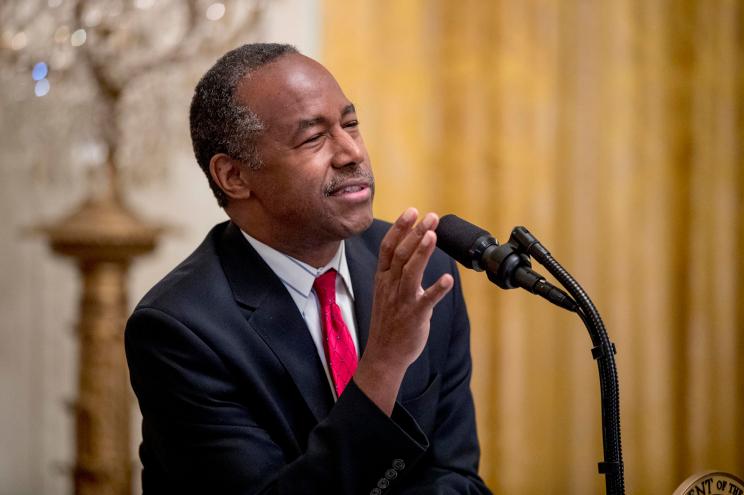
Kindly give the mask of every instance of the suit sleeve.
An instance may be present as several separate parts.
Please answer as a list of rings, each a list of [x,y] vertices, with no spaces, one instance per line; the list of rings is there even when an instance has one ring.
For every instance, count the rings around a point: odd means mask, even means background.
[[[472,368],[470,350],[470,327],[457,269],[451,261],[451,272],[456,280],[452,300],[453,309],[452,313],[451,334],[446,361],[442,374],[442,384],[433,433],[429,437],[430,447],[413,472],[409,473],[411,482],[400,494],[410,495],[491,494],[477,473],[480,453],[476,430],[474,407],[470,386]]]
[[[139,307],[128,321],[125,340],[131,380],[143,414],[143,488],[145,494],[185,493],[256,494],[305,494],[312,493],[367,494],[384,477],[391,489],[395,489],[407,470],[418,462],[429,446],[425,435],[404,408],[396,406],[391,419],[386,416],[351,382],[328,416],[312,430],[305,450],[299,454],[285,451],[272,439],[269,426],[272,418],[258,417],[245,402],[236,400],[239,393],[235,379],[216,353],[183,323],[157,309]]]

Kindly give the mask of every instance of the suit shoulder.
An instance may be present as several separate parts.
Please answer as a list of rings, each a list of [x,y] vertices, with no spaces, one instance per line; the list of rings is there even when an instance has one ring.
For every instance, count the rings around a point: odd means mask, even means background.
[[[229,290],[217,253],[217,239],[221,234],[226,226],[226,222],[213,227],[199,246],[185,259],[153,286],[140,301],[135,310],[144,307],[155,308],[172,314],[192,303],[198,306],[199,301],[210,298],[210,293],[222,285]]]

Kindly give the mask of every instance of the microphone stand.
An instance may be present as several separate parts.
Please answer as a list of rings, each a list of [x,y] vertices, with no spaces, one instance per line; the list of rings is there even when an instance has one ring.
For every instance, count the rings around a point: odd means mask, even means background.
[[[570,294],[578,305],[575,311],[581,318],[589,333],[593,346],[591,352],[598,365],[601,399],[602,425],[604,460],[598,463],[599,473],[606,476],[606,495],[625,495],[624,468],[622,457],[620,423],[620,409],[618,375],[614,356],[616,352],[615,346],[610,340],[598,311],[585,291],[567,271],[554,259],[546,248],[524,227],[516,227],[512,232],[508,245],[515,249],[523,255],[531,256],[548,270]]]

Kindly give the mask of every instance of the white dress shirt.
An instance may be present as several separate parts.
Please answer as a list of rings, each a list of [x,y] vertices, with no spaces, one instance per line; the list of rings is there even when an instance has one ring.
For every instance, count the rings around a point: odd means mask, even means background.
[[[314,279],[332,268],[337,271],[336,284],[336,302],[339,307],[354,344],[358,357],[359,349],[353,306],[354,295],[345,253],[345,242],[341,242],[338,250],[329,263],[322,267],[317,269],[277,250],[255,239],[243,232],[246,239],[284,284],[306,323],[325,371],[327,379],[333,395],[337,399],[335,390],[326,358],[323,343],[323,333],[320,316],[320,308],[317,296],[313,288]]]

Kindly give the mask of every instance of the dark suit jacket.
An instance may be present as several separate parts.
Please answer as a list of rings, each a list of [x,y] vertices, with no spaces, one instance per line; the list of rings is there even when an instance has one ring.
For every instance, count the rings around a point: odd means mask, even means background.
[[[336,404],[306,325],[284,285],[246,241],[236,226],[228,222],[215,226],[197,250],[154,287],[137,306],[127,325],[125,342],[131,380],[143,415],[141,453],[144,493],[254,494],[489,493],[476,473],[479,454],[469,382],[471,370],[468,319],[453,262],[441,252],[435,252],[425,273],[424,284],[431,284],[445,271],[455,275],[455,288],[434,309],[428,343],[420,358],[407,370],[392,417],[388,418],[351,381]],[[359,344],[362,350],[367,342],[378,247],[389,225],[376,221],[364,234],[347,240],[347,258],[354,291]]]

